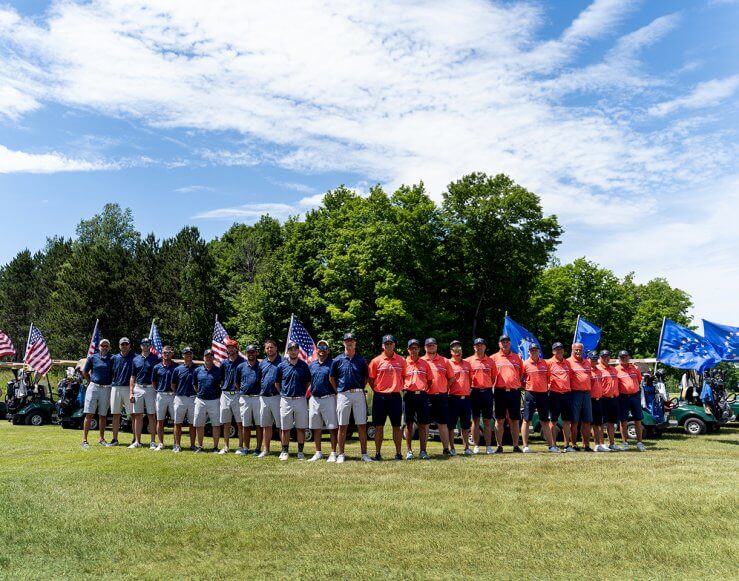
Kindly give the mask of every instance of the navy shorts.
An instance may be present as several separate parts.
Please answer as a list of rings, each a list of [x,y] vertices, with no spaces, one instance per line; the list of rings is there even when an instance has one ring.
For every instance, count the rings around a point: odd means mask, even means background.
[[[372,412],[372,421],[374,426],[380,427],[384,426],[389,416],[392,427],[400,427],[402,416],[402,401],[400,393],[374,393],[373,397]]]
[[[592,420],[592,424],[600,426],[604,423],[603,407],[601,398],[597,399],[591,398]]]
[[[493,390],[494,400],[494,415],[496,420],[505,419],[507,415],[511,420],[520,420],[521,414],[521,400],[520,389],[508,390],[500,388]]]
[[[405,423],[408,424],[416,423],[425,425],[429,423],[429,406],[427,393],[423,391],[406,391],[403,396],[405,412]]]
[[[556,392],[550,392],[549,405],[549,409],[550,421],[556,423],[561,415],[562,421],[572,421],[572,403],[571,392],[562,393]]]
[[[605,422],[614,424],[619,422],[620,412],[618,396],[614,397],[605,397],[601,399],[603,418]]]
[[[535,412],[538,412],[540,422],[549,421],[549,394],[546,392],[539,392],[525,391],[524,400],[524,406],[523,419],[527,421],[531,421]]]
[[[572,391],[572,422],[579,422],[592,423],[592,418],[591,399],[589,391]]]
[[[641,406],[641,393],[636,393],[634,394],[619,394],[620,421],[626,421],[630,419],[636,421],[641,421],[643,418],[643,414]],[[631,414],[629,418],[629,413]]]
[[[440,424],[448,424],[448,394],[444,393],[442,394],[433,394],[428,396],[430,411],[430,417],[431,421]]]
[[[493,415],[493,397],[492,388],[472,388],[470,397],[472,414],[473,418],[479,418],[481,415],[483,419],[492,419]]]
[[[449,430],[456,429],[458,421],[461,429],[466,430],[470,429],[472,412],[470,397],[468,396],[449,395],[448,404],[449,413],[447,423]]]

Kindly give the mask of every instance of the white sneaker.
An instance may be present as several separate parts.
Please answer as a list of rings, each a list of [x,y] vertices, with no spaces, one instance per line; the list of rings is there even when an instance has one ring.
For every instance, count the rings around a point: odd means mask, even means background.
[[[524,452],[522,453],[530,453],[531,451],[529,447],[528,446],[524,446],[522,451]]]
[[[339,454],[336,459],[336,463],[338,464],[340,463],[344,463],[345,459],[345,455],[343,454]],[[366,455],[363,455],[362,458],[363,461],[367,461],[364,459]]]
[[[279,460],[284,461],[288,460],[289,456],[288,452],[281,452],[279,456]]]
[[[337,456],[335,452],[331,452],[327,459],[327,462],[330,463],[335,463],[337,460]]]
[[[307,461],[312,462],[314,462],[323,459],[324,457],[322,453],[323,452],[316,451],[314,455]]]
[[[622,451],[626,451],[629,449],[629,445],[627,442],[623,442],[621,448]]]
[[[413,452],[409,450],[410,451],[407,451],[405,458],[407,460],[412,460],[413,458]]]
[[[150,450],[155,450],[157,447],[157,445],[154,441],[150,442],[150,447],[149,445]]]
[[[174,444],[172,452],[177,453],[181,452],[181,447],[176,445],[175,446]]]
[[[141,444],[137,442],[133,442],[132,444],[128,446],[128,449],[134,449],[141,448],[142,446]]]
[[[235,454],[240,455],[242,455],[243,449],[242,447],[237,447],[235,451]]]
[[[472,449],[466,448],[463,453],[465,455],[472,455],[473,453]]]
[[[646,451],[646,446],[642,443],[644,442],[638,442],[636,445],[637,450],[641,452]]]
[[[456,449],[452,448],[451,448],[449,452],[450,456],[454,457],[455,455],[456,457],[457,453]]]
[[[165,447],[161,444],[157,445],[151,449],[156,452],[162,451],[164,448]]]
[[[373,462],[374,460],[367,454],[362,454],[361,459],[362,462]],[[342,455],[340,455],[340,458],[344,456]],[[337,462],[339,461],[338,459]]]
[[[491,446],[487,446],[486,449],[486,454],[488,455],[492,455],[494,452],[494,448]]]
[[[475,445],[473,449],[473,454],[479,454],[479,446]]]
[[[264,450],[256,457],[260,458],[264,458],[268,456],[269,456],[269,452],[266,450]]]
[[[81,445],[82,448],[86,450],[88,450],[90,447],[89,443],[87,441],[83,441]]]
[[[225,448],[221,448],[218,452],[219,455],[224,455],[228,453],[229,452],[229,448],[227,447],[223,447]]]
[[[299,451],[297,454],[297,459],[299,460],[303,460],[305,457],[304,453]]]
[[[608,447],[610,451],[616,452],[617,451],[621,451],[621,448],[615,444],[613,444]]]
[[[570,452],[574,452],[576,451],[574,447],[570,446],[567,446],[564,451],[570,453]]]
[[[559,447],[555,446],[551,446],[548,450],[552,453],[561,453],[561,451]]]

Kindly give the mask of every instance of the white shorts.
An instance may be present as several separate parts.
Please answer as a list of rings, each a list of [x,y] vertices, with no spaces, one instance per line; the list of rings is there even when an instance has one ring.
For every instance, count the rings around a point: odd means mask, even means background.
[[[212,426],[220,426],[220,402],[218,399],[212,400],[204,400],[196,396],[195,402],[194,417],[193,425],[196,427],[204,427],[206,423],[206,416],[210,421]]]
[[[173,421],[175,418],[175,398],[174,393],[160,392],[156,392],[156,415],[157,421],[162,421],[166,420],[167,413],[169,412],[169,416]]]
[[[292,429],[293,425],[298,429],[308,429],[308,403],[305,397],[301,397],[292,399],[284,397],[280,397],[280,427],[283,431]]]
[[[131,408],[130,399],[130,386],[111,386],[110,397],[110,403],[111,413],[114,415],[121,415],[124,409],[126,414],[128,414]]]
[[[248,427],[260,424],[260,409],[261,407],[260,396],[256,395],[240,395],[240,416],[241,422],[244,427]]]
[[[90,382],[86,390],[85,395],[83,413],[88,414],[96,414],[104,416],[107,415],[110,401],[110,386],[100,385]]]
[[[156,413],[156,405],[157,397],[156,390],[151,385],[147,386],[136,384],[134,388],[134,396],[135,400],[132,406],[132,413],[139,414],[145,413],[150,415]]]
[[[220,423],[231,423],[233,419],[237,423],[241,423],[241,409],[240,394],[238,393],[231,395],[223,392],[220,398]]]
[[[336,406],[336,395],[330,395],[325,397],[319,398],[311,397],[309,404],[309,427],[312,429],[327,429],[332,430],[337,428],[338,424]]]
[[[190,425],[194,425],[195,396],[185,396],[175,395],[174,400],[174,424],[183,424],[186,416]]]
[[[260,406],[259,415],[261,427],[266,428],[275,425],[279,428],[280,424],[280,396],[260,396]]]
[[[354,421],[356,425],[362,425],[367,423],[367,405],[364,390],[358,391],[341,392],[337,394],[337,409],[338,423],[342,426],[349,425],[352,412],[354,416]]]

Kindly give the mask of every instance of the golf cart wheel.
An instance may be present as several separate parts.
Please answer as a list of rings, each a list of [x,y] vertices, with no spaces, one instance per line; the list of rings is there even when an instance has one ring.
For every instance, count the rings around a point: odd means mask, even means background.
[[[688,435],[700,435],[706,433],[706,424],[701,419],[697,418],[690,418],[685,421],[683,426],[685,431]]]
[[[309,428],[304,430],[304,437],[306,442],[308,442],[312,441],[313,437],[313,433],[311,429]]]
[[[375,426],[370,424],[367,424],[367,437],[369,440],[373,440],[375,436]]]
[[[90,422],[90,430],[97,430],[99,426],[99,421],[97,417],[95,416],[94,415]]]
[[[13,425],[18,425],[22,423],[23,419],[22,417],[16,414],[14,416],[13,414],[11,421]]]
[[[636,426],[635,422],[631,421],[630,420],[627,424],[626,433],[628,438],[631,439],[636,439],[637,437],[637,433]]]
[[[230,424],[229,433],[228,435],[229,439],[237,438],[238,436],[238,432],[237,427],[234,423]]]
[[[43,425],[45,422],[44,415],[38,412],[34,412],[27,416],[25,421],[26,425],[39,426]]]

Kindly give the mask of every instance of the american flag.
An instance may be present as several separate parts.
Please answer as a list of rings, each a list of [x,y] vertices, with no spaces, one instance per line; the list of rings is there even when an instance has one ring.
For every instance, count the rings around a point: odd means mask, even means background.
[[[230,337],[220,322],[216,319],[213,335],[211,348],[214,354],[215,363],[220,364],[227,356],[227,351],[225,345],[225,341]]]
[[[301,322],[292,314],[289,330],[287,342],[293,341],[297,343],[299,347],[299,358],[309,364],[317,358],[316,351],[317,351],[315,342]]]
[[[31,331],[28,344],[24,358],[24,362],[37,372],[40,375],[44,375],[52,367],[52,362],[46,342],[40,330],[31,324]]]
[[[94,328],[87,355],[90,356],[99,351],[99,345],[101,338],[101,334],[99,326],[99,322],[97,319]]]
[[[0,357],[5,356],[14,356],[16,353],[16,351],[10,338],[10,337],[1,330],[0,331]]]
[[[155,356],[161,357],[162,352],[163,348],[163,342],[154,321],[152,321],[149,337],[152,343],[151,347],[151,351]]]

